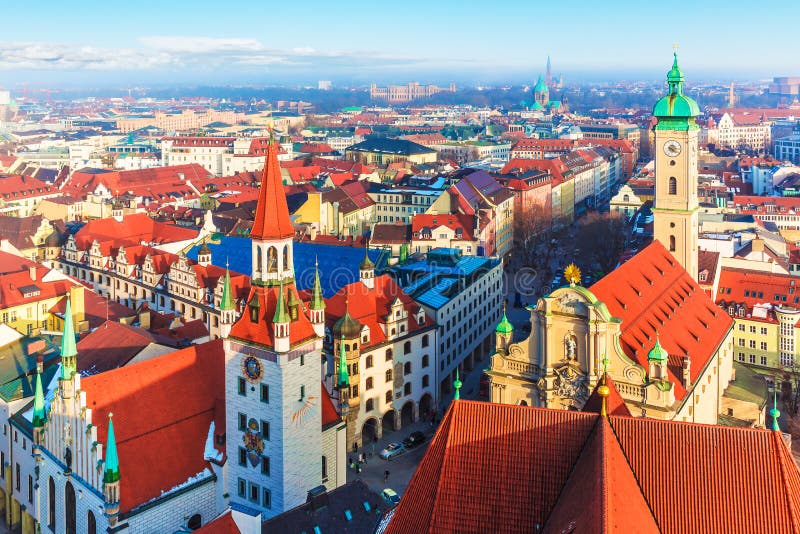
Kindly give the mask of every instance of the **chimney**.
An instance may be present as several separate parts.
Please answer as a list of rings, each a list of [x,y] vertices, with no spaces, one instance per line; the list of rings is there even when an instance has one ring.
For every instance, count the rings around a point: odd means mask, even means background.
[[[83,285],[77,285],[70,287],[69,293],[70,297],[70,301],[74,323],[80,332],[80,324],[85,321],[85,295],[84,293],[85,289]]]
[[[691,361],[689,355],[682,357],[681,364],[682,362],[682,381],[684,388],[688,389],[691,386],[690,368]]]
[[[754,238],[751,243],[753,253],[754,252],[763,252],[764,250],[764,241],[760,238]]]
[[[143,306],[140,310],[138,317],[139,319],[140,327],[146,330],[149,330],[151,326],[150,318],[151,314],[149,307],[145,307]]]
[[[37,279],[37,269],[35,265],[29,267],[29,275],[32,281],[36,281]]]

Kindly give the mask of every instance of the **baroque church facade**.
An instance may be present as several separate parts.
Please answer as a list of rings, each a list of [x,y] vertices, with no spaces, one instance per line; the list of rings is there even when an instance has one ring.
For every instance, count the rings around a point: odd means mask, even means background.
[[[654,242],[588,289],[580,285],[579,272],[568,273],[569,284],[541,298],[531,309],[531,336],[513,343],[513,327],[504,320],[496,330],[496,350],[489,373],[492,402],[577,410],[582,408],[606,368],[632,415],[716,424],[722,396],[732,376],[732,322],[697,285],[698,255],[697,145],[699,128],[694,119],[700,114],[697,104],[683,92],[684,77],[676,56],[667,77],[669,93],[656,104],[653,114],[658,120],[654,133],[657,147]]]
[[[55,370],[38,368],[33,403],[19,405],[6,428],[10,450],[2,450],[8,494],[6,520],[26,533],[168,532],[191,531],[209,522],[229,508],[260,522],[304,503],[310,490],[333,489],[346,483],[345,425],[322,382],[322,340],[325,330],[325,314],[318,277],[310,299],[303,300],[295,285],[293,262],[293,230],[280,177],[276,143],[269,145],[252,236],[252,287],[240,316],[228,272],[224,275],[219,306],[221,338],[92,376],[81,376],[77,371],[78,351],[70,306],[67,300],[61,351],[61,365]]]

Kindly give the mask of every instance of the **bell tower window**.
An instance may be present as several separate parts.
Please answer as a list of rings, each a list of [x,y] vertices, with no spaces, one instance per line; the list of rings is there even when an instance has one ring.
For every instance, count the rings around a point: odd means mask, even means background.
[[[669,251],[671,252],[675,252],[676,250],[676,239],[674,235],[670,235],[669,238]]]
[[[677,181],[675,177],[670,177],[669,180],[669,192],[668,190],[669,195],[677,195]]]

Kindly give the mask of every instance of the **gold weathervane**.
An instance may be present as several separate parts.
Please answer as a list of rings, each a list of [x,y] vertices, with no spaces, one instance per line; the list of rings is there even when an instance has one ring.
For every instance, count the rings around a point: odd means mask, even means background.
[[[581,271],[573,262],[565,268],[564,273],[564,277],[567,282],[572,286],[580,284],[581,278]]]

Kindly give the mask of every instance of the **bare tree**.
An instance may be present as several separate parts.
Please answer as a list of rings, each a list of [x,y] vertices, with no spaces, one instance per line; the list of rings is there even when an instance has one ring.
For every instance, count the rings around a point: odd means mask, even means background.
[[[611,212],[601,213],[594,211],[589,213],[579,221],[576,238],[576,246],[580,252],[581,256],[590,262],[597,262],[603,272],[607,273],[614,269],[626,244],[627,224],[624,216],[617,212]]]
[[[543,205],[536,204],[519,217],[514,218],[514,233],[515,247],[514,256],[523,265],[530,266],[536,264],[540,254],[549,250],[548,244],[552,236],[552,218]]]

